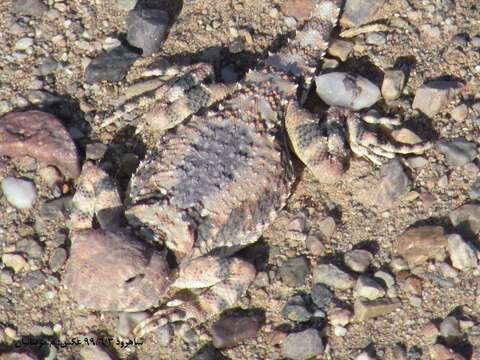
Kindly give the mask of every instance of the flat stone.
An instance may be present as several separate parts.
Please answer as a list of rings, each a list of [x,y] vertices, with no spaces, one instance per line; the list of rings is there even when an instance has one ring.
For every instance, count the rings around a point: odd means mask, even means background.
[[[165,39],[167,28],[169,21],[169,16],[167,12],[162,10],[141,8],[143,9],[135,9],[130,11],[127,18],[127,40],[130,45],[142,49],[143,51],[142,55],[146,57],[158,52]]]
[[[29,48],[33,45],[33,39],[31,38],[25,37],[16,41],[14,47],[15,50],[19,50],[21,51],[25,50]]]
[[[346,61],[346,60],[353,49],[353,43],[349,41],[338,39],[334,39],[330,44],[328,49],[328,53],[333,56],[339,58],[342,62]]]
[[[402,128],[394,130],[393,130],[390,135],[394,140],[400,143],[409,144],[417,144],[422,142],[422,140],[419,136],[409,129],[407,128]]]
[[[282,3],[281,9],[282,13],[287,17],[293,17],[299,20],[308,19],[311,15],[311,14],[314,9],[315,5],[314,1],[310,0],[289,0],[283,4]]]
[[[306,322],[310,320],[312,315],[305,306],[287,303],[283,308],[282,311],[282,316],[285,318],[295,322]]]
[[[447,238],[445,235],[444,230],[441,226],[423,226],[418,228],[412,228],[405,231],[398,239],[397,251],[407,262],[411,268],[422,264],[429,259],[436,259],[440,261],[444,260],[446,256]]]
[[[463,240],[461,236],[457,234],[450,234],[448,237],[448,252],[450,256],[451,261],[454,268],[464,271],[470,269],[476,269],[478,266],[477,251],[473,245]]]
[[[51,165],[57,167],[67,178],[76,178],[80,173],[79,160],[76,147],[68,132],[60,121],[51,114],[39,111],[27,111],[23,112],[8,113],[0,118],[0,156],[5,155],[11,157],[31,156],[44,165]]]
[[[418,109],[426,115],[430,117],[434,116],[444,109],[453,96],[455,92],[460,86],[456,81],[447,81],[439,80],[437,81],[432,81],[424,84],[419,88],[417,89],[412,106],[414,109]]]
[[[322,309],[324,308],[331,303],[334,297],[333,293],[332,292],[328,287],[323,284],[314,284],[311,291],[310,296],[312,300],[312,301],[318,308]]]
[[[316,91],[319,97],[328,105],[333,106],[345,107],[352,110],[358,110],[372,106],[381,98],[380,91],[377,86],[362,76],[348,73],[338,72],[326,73],[315,78],[316,87]]]
[[[347,252],[344,258],[345,264],[353,271],[361,273],[365,272],[373,259],[373,255],[369,251],[361,249],[358,249]]]
[[[345,4],[343,14],[340,20],[341,25],[344,27],[357,27],[364,24],[369,22],[383,5],[385,0],[347,0]]]
[[[411,185],[411,181],[398,158],[394,158],[380,167],[380,178],[379,183],[372,187],[373,196],[376,204],[380,209],[387,209],[393,207],[402,195],[406,194],[409,190]]]
[[[355,283],[353,277],[347,273],[341,270],[333,264],[321,264],[316,266],[313,270],[313,282],[318,283],[324,284],[331,288],[342,290],[345,290],[353,287]]]
[[[174,331],[171,325],[167,324],[155,330],[155,337],[160,345],[161,346],[165,347],[169,345],[172,341],[174,336]]]
[[[254,316],[229,316],[219,320],[212,325],[211,333],[214,347],[218,349],[233,347],[244,340],[255,337],[261,326],[261,322],[260,319]]]
[[[313,256],[319,256],[324,252],[325,248],[325,247],[320,239],[320,237],[316,235],[308,235],[305,241],[305,244],[307,248]]]
[[[47,279],[46,275],[42,272],[42,271],[39,270],[28,273],[22,280],[21,285],[24,289],[30,290],[37,289],[37,288],[45,283]]]
[[[467,118],[468,114],[468,108],[466,104],[461,104],[457,106],[450,112],[451,117],[456,121],[462,122],[463,121]]]
[[[324,219],[318,224],[318,231],[321,236],[324,240],[326,240],[330,239],[334,232],[336,228],[336,224],[334,219],[332,218],[334,217],[328,217]]]
[[[324,350],[323,342],[319,335],[317,330],[313,329],[308,329],[301,332],[289,334],[281,345],[281,353],[283,357],[294,360],[306,360],[322,354]]]
[[[92,229],[80,232],[73,238],[69,258],[66,265],[63,282],[78,303],[85,308],[103,311],[141,311],[156,305],[172,281],[169,267],[165,258],[165,254],[154,249],[147,244],[139,241],[123,232],[115,232]]]
[[[304,256],[300,256],[295,258],[289,259],[282,264],[279,269],[279,273],[282,280],[286,285],[291,286],[299,286],[303,284],[308,273],[309,269],[309,265],[308,261]]]
[[[13,7],[13,12],[18,15],[23,15],[35,17],[41,17],[48,8],[42,1],[38,0],[15,0]]]
[[[360,298],[355,301],[354,306],[354,310],[355,318],[360,321],[364,321],[368,319],[386,315],[394,311],[401,306],[401,302],[398,300],[381,299],[373,300],[366,300]]]
[[[479,199],[480,197],[480,177],[477,177],[477,178],[470,188],[468,192],[468,196],[469,195],[471,199]]]
[[[384,77],[382,84],[381,91],[383,97],[387,100],[393,100],[397,99],[401,96],[405,82],[405,75],[403,71],[399,70],[389,70],[385,72]]]
[[[370,45],[381,46],[385,44],[386,42],[386,36],[384,33],[378,32],[371,32],[366,35],[365,42]]]
[[[339,325],[340,326],[345,326],[349,324],[351,322],[353,315],[351,311],[347,309],[336,308],[328,313],[328,318],[330,323],[335,326]]]
[[[65,249],[61,248],[57,248],[53,250],[51,255],[49,259],[49,268],[53,271],[55,272],[59,270],[63,265],[66,261],[67,257],[67,253]]]
[[[24,257],[22,255],[18,254],[6,254],[2,255],[2,261],[6,267],[10,268],[16,273],[18,273],[28,268],[28,264]]]
[[[380,284],[378,284],[374,279],[361,275],[357,280],[355,291],[357,297],[362,297],[366,298],[370,300],[374,300],[384,296],[385,295],[385,291]]]
[[[424,167],[428,164],[428,160],[425,157],[421,156],[416,156],[406,159],[408,165],[412,168],[420,168]]]
[[[85,71],[85,81],[88,83],[94,83],[100,81],[119,81],[123,79],[134,62],[139,58],[139,54],[124,46],[121,46],[108,52],[103,53],[99,55],[90,62]]]
[[[44,253],[43,248],[35,239],[31,238],[25,238],[18,240],[15,245],[15,247],[17,252],[25,253],[29,258],[38,259],[42,257]]]
[[[475,159],[478,153],[476,143],[468,141],[462,138],[458,138],[450,141],[441,140],[436,142],[436,147],[439,151],[445,155],[447,164],[451,167],[457,167],[462,166],[470,162]]]
[[[8,202],[14,207],[18,209],[28,209],[32,207],[35,201],[37,196],[36,191],[34,184],[30,181],[11,177],[7,177],[1,181],[1,188]]]
[[[449,216],[449,220],[459,233],[466,237],[471,238],[475,238],[480,231],[480,205],[472,204],[466,204],[461,206],[450,212]]]

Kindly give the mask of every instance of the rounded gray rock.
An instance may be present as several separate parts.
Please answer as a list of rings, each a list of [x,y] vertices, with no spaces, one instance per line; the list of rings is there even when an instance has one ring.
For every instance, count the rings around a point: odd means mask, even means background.
[[[306,360],[322,354],[324,350],[323,342],[319,335],[318,331],[314,329],[308,329],[301,332],[289,334],[285,340],[281,343],[281,355],[289,359],[296,360]]]

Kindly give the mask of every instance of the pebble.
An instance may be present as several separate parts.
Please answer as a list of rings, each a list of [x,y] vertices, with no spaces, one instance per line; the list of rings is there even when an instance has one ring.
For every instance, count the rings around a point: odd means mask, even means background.
[[[473,199],[479,199],[480,197],[480,177],[478,177],[475,181],[470,188],[468,192],[469,197]]]
[[[440,80],[436,81],[432,81],[424,84],[419,88],[417,89],[412,106],[414,109],[418,109],[426,115],[430,117],[434,116],[444,109],[455,93],[455,90],[459,88],[459,84],[454,81],[447,81]]]
[[[373,255],[369,251],[361,249],[356,249],[358,250],[353,250],[346,253],[344,260],[345,264],[352,270],[356,272],[361,273],[365,272],[373,259]]]
[[[49,259],[49,268],[54,272],[58,271],[63,265],[66,261],[67,257],[67,253],[65,249],[61,248],[56,248],[52,253]]]
[[[474,204],[466,204],[459,207],[452,211],[449,215],[449,219],[452,224],[455,228],[457,232],[468,238],[472,238],[477,236],[480,231],[480,205]]]
[[[255,337],[261,326],[261,322],[259,318],[254,316],[228,316],[217,321],[212,325],[211,332],[214,347],[218,349],[233,347],[245,339],[249,339]]]
[[[366,39],[365,40],[367,44],[371,45],[380,46],[385,45],[386,41],[386,36],[384,33],[376,32],[371,32],[366,35]]]
[[[324,219],[318,224],[318,232],[322,239],[326,240],[330,239],[334,232],[336,228],[336,224],[334,219],[332,218],[334,217],[328,217]]]
[[[160,346],[166,347],[167,346],[171,343],[174,336],[174,332],[172,327],[169,323],[155,330],[155,336]]]
[[[22,255],[18,254],[6,254],[2,255],[2,261],[6,267],[10,268],[16,273],[18,273],[28,268],[28,264],[24,257]]]
[[[329,46],[328,50],[328,54],[339,59],[343,62],[346,61],[353,49],[353,43],[349,41],[338,39],[334,39]]]
[[[146,243],[140,242],[127,233],[113,232],[106,232],[99,230],[94,229],[77,233],[72,242],[69,258],[65,267],[63,283],[69,290],[74,299],[83,307],[103,311],[142,311],[158,303],[158,299],[164,294],[171,281],[169,267],[165,258],[165,254],[153,248]]]
[[[343,14],[340,20],[341,25],[345,27],[357,27],[364,24],[368,23],[374,16],[383,5],[385,0],[347,0],[345,4]]]
[[[317,330],[313,329],[307,329],[297,333],[290,333],[281,344],[281,353],[283,357],[294,360],[306,360],[318,356],[323,353],[324,349],[323,342]]]
[[[423,285],[421,279],[415,276],[410,276],[403,282],[402,286],[404,291],[411,295],[421,296],[422,292]]]
[[[441,322],[440,327],[440,334],[445,340],[448,345],[453,345],[461,339],[462,335],[459,324],[458,320],[453,316],[448,316]]]
[[[38,270],[39,271],[34,271],[27,274],[23,279],[21,283],[21,284],[24,288],[28,290],[32,290],[37,288],[43,284],[44,284],[47,279],[45,274],[42,271]]]
[[[23,51],[28,49],[29,48],[33,45],[33,39],[31,38],[26,37],[20,39],[15,42],[14,49],[17,50]]]
[[[345,326],[349,324],[352,319],[353,315],[351,311],[347,309],[346,309],[337,308],[332,310],[332,311],[328,313],[328,318],[330,323],[335,326],[339,325],[340,326]]]
[[[369,107],[376,103],[380,98],[380,91],[377,86],[362,76],[348,73],[336,72],[320,75],[315,78],[316,87],[316,91],[319,97],[328,105],[333,106],[345,107],[355,111]]]
[[[468,108],[466,104],[461,104],[457,106],[450,112],[451,117],[455,120],[459,122],[461,122],[465,120],[467,118],[468,114]]]
[[[322,309],[328,306],[332,301],[334,297],[333,293],[332,292],[328,287],[323,284],[314,284],[312,287],[310,295],[312,301],[318,308]]]
[[[457,234],[450,234],[448,237],[448,250],[453,267],[459,270],[464,271],[470,269],[475,269],[478,265],[477,252],[475,248],[472,244],[467,242],[463,240],[461,236]]]
[[[406,159],[407,164],[412,168],[420,168],[424,167],[428,164],[428,160],[424,157],[420,156],[416,156]]]
[[[398,239],[397,244],[397,251],[407,262],[411,268],[423,264],[429,259],[433,258],[440,261],[446,258],[447,237],[445,236],[444,229],[440,226],[422,226],[422,227],[407,229]]]
[[[462,166],[470,162],[477,157],[477,145],[473,142],[468,141],[462,138],[458,138],[450,141],[442,140],[437,141],[436,146],[437,150],[444,154],[446,158],[447,165],[451,167],[457,167]]]
[[[85,81],[91,84],[100,81],[119,81],[123,79],[132,65],[140,57],[137,53],[124,46],[120,46],[108,52],[100,54],[89,63],[85,71]]]
[[[80,173],[79,160],[75,144],[67,131],[61,122],[57,118],[50,114],[39,111],[28,111],[22,112],[8,113],[0,118],[0,156],[4,155],[12,157],[31,156],[44,165],[51,165],[57,167],[67,178],[76,178]],[[28,137],[22,136],[26,133],[30,134]]]
[[[341,270],[333,264],[321,264],[316,266],[313,270],[313,280],[315,283],[319,283],[327,285],[328,287],[340,290],[345,290],[353,287],[355,283],[353,277],[347,273]]]
[[[361,275],[357,280],[355,291],[357,297],[362,297],[366,298],[370,300],[374,300],[384,296],[385,292],[381,285],[371,278]]]
[[[397,300],[383,299],[385,298],[374,300],[366,300],[358,297],[354,304],[354,310],[355,318],[359,320],[359,321],[363,321],[368,319],[386,315],[394,311],[401,306],[401,302]]]
[[[363,351],[363,352],[356,356],[354,360],[377,360],[376,358],[370,355],[367,351]]]
[[[443,345],[439,344],[436,344],[429,347],[429,355],[431,360],[465,360],[465,358],[459,354],[455,353],[452,349],[450,349]]]
[[[116,330],[117,334],[124,337],[129,337],[132,333],[136,326],[151,316],[150,314],[144,311],[139,312],[121,312],[119,315]]]
[[[439,336],[440,332],[438,328],[434,323],[430,321],[423,326],[420,332],[420,335],[427,343],[432,344],[436,342],[438,336]]]
[[[142,55],[146,57],[150,56],[159,51],[159,50],[165,39],[167,28],[169,21],[169,14],[165,11],[154,9],[144,9],[130,10],[127,19],[127,40],[130,45],[142,49],[143,51]]]
[[[283,307],[282,312],[282,316],[285,318],[295,322],[305,322],[309,321],[312,315],[303,305],[294,304],[289,302]]]
[[[281,6],[281,10],[283,14],[287,17],[294,17],[300,20],[309,18],[311,16],[311,12],[314,10],[315,4],[312,0],[288,0]]]
[[[382,280],[385,284],[387,288],[390,288],[394,286],[395,284],[395,280],[393,276],[387,272],[385,271],[380,270],[380,271],[375,272],[374,277]]]
[[[114,360],[114,357],[109,354],[106,349],[103,348],[97,345],[93,345],[89,344],[90,345],[85,345],[81,347],[80,354],[79,354],[82,360]]]
[[[313,256],[319,256],[324,252],[325,248],[325,247],[320,239],[320,237],[315,235],[308,235],[305,242],[307,248]]]
[[[342,337],[346,336],[347,334],[347,329],[344,327],[340,326],[336,325],[338,326],[334,326],[333,331],[335,336]]]
[[[43,60],[43,61],[38,67],[37,69],[38,75],[44,76],[52,74],[59,69],[60,65],[54,58],[47,58]]]
[[[137,3],[137,0],[117,0],[117,4],[120,9],[129,11],[130,10],[134,9]]]
[[[13,12],[18,15],[23,15],[35,17],[40,17],[44,12],[48,10],[48,7],[40,0],[15,0],[13,8]]]
[[[389,100],[393,100],[397,99],[401,96],[405,82],[405,75],[403,71],[399,70],[389,70],[385,72],[384,77],[381,88],[381,92],[384,99]]]
[[[1,188],[8,202],[14,207],[18,209],[28,209],[32,207],[35,201],[37,196],[34,184],[30,181],[11,177],[7,177],[1,181]]]
[[[29,258],[38,259],[42,257],[44,253],[42,246],[36,241],[32,238],[25,238],[18,240],[16,243],[16,251],[19,252],[25,253]]]
[[[282,264],[279,269],[279,273],[282,280],[286,285],[294,287],[303,285],[306,277],[309,271],[309,264],[307,259],[303,255],[295,258],[289,259]]]
[[[13,273],[11,270],[7,269],[2,269],[0,272],[0,283],[7,285],[12,284],[13,280]]]
[[[399,159],[400,158],[394,158],[380,167],[380,179],[378,183],[370,189],[375,192],[375,202],[380,209],[387,209],[393,207],[400,197],[408,192],[411,185],[411,181],[404,169]]]

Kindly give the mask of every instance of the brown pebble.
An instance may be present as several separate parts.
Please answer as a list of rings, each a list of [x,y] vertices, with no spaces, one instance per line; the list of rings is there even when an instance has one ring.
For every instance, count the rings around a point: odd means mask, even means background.
[[[219,320],[213,324],[211,331],[213,343],[214,347],[219,349],[232,347],[244,340],[250,338],[255,337],[261,326],[261,322],[260,319],[254,316],[230,316]]]

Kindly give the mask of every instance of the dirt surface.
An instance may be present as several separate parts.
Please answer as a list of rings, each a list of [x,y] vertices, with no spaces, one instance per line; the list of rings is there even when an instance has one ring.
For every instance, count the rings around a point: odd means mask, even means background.
[[[94,114],[98,111],[109,111],[125,86],[140,76],[141,72],[164,57],[173,63],[192,63],[200,60],[213,63],[222,82],[222,69],[229,67],[239,76],[254,63],[276,49],[290,29],[281,10],[286,1],[228,0],[201,0],[170,4],[173,23],[160,55],[136,61],[125,80],[118,83],[84,84],[84,70],[90,59],[101,53],[107,37],[122,38],[126,31],[126,11],[120,10],[114,0],[48,2],[50,10],[40,18],[13,15],[13,0],[0,1],[0,101],[6,113],[9,109],[38,107],[51,111],[63,120],[84,155],[86,144],[98,141],[108,145],[104,165],[124,189],[138,160],[144,156],[145,148],[121,122],[102,129]],[[281,359],[280,346],[271,343],[271,332],[277,330],[289,332],[315,325],[292,322],[282,317],[281,309],[294,294],[311,292],[311,269],[320,262],[340,263],[344,253],[353,248],[366,248],[375,255],[369,273],[379,269],[391,270],[390,262],[396,255],[396,239],[410,226],[429,224],[441,225],[452,232],[447,215],[455,208],[471,200],[468,191],[480,172],[475,162],[462,167],[450,168],[439,152],[433,149],[424,154],[428,165],[408,171],[412,184],[410,192],[390,208],[382,210],[365,202],[365,196],[373,196],[378,168],[361,159],[352,159],[349,170],[338,184],[322,185],[298,164],[299,181],[285,209],[259,242],[243,252],[269,280],[265,284],[253,283],[239,307],[264,311],[266,321],[257,336],[221,353],[229,359]],[[461,137],[478,144],[479,124],[474,104],[480,101],[480,50],[459,40],[457,34],[467,34],[469,39],[480,34],[480,4],[473,1],[415,1],[395,0],[385,4],[374,19],[388,26],[383,44],[369,45],[362,34],[350,40],[354,43],[353,53],[338,68],[361,74],[380,85],[384,70],[402,68],[410,74],[401,100],[388,104],[382,102],[375,107],[390,114],[400,112],[408,125],[424,139],[450,139]],[[0,199],[0,253],[12,252],[20,239],[32,239],[42,246],[38,257],[26,256],[27,264],[23,270],[11,274],[12,282],[0,282],[0,350],[14,348],[15,341],[31,334],[38,324],[52,329],[49,338],[63,341],[92,334],[116,337],[118,314],[91,312],[78,308],[61,284],[63,268],[52,270],[49,260],[57,247],[69,249],[67,208],[75,186],[67,181],[55,194],[34,170],[10,163],[5,159],[4,173],[34,179],[39,195],[32,210],[19,211],[10,206],[3,195]],[[412,305],[409,294],[396,285],[401,305],[397,311],[380,318],[351,322],[344,337],[335,336],[328,325],[321,333],[327,345],[324,359],[353,359],[367,347],[380,359],[395,359],[393,348],[399,343],[419,351],[411,358],[429,359],[428,343],[421,331],[425,324],[456,312],[478,324],[480,279],[478,271],[461,272],[450,287],[441,287],[424,275],[436,269],[433,262],[413,270],[423,281],[420,306]],[[175,336],[171,345],[161,346],[154,333],[147,335],[142,346],[124,349],[114,342],[111,347],[119,359],[188,359],[201,348],[210,346],[209,323],[198,325],[193,340]],[[416,89],[427,80],[446,77],[460,81],[465,85],[445,109],[431,119],[410,109]],[[328,216],[334,217],[336,228],[332,236],[321,240],[325,248],[316,257],[305,247],[305,239],[286,237],[289,222],[301,213],[305,214],[308,234],[318,233],[321,220]],[[286,260],[300,255],[308,257],[310,271],[303,286],[286,286],[277,271]],[[52,105],[30,104],[33,90],[47,91],[62,99]],[[335,291],[335,305],[353,310],[352,291]],[[38,66],[51,56],[62,66],[50,75],[38,75]],[[81,346],[57,348],[59,360],[78,357]],[[449,113],[458,104],[466,104],[469,110],[466,120],[456,121]],[[34,38],[30,51],[14,50],[16,41],[24,37]],[[463,351],[467,358],[480,359],[480,351],[468,344]],[[228,47],[238,38],[244,39],[242,52],[232,53]],[[425,25],[439,28],[438,36],[432,37]],[[42,274],[39,284],[30,275],[38,272]],[[400,18],[404,28],[397,27]]]

